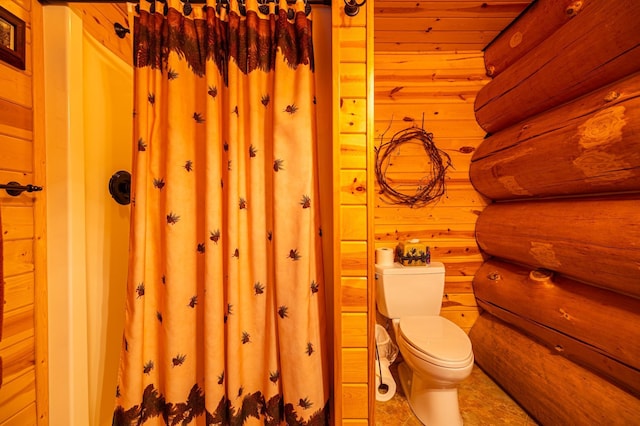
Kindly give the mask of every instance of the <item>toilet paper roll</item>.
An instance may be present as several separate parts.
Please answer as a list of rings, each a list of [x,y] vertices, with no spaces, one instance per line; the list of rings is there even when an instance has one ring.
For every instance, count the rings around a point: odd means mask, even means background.
[[[376,393],[376,400],[381,402],[388,401],[396,394],[396,383],[389,368],[389,361],[382,359],[379,365],[376,361],[376,375],[375,379]]]
[[[394,249],[385,247],[376,249],[376,265],[387,266],[393,265],[394,261]]]

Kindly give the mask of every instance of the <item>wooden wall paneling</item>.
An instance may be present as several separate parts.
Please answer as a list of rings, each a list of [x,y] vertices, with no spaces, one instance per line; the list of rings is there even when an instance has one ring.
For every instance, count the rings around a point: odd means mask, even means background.
[[[526,11],[501,32],[499,36],[488,45],[484,50],[487,75],[495,77],[528,52],[551,35],[559,28],[579,13],[589,0],[539,0],[532,3]]]
[[[623,197],[594,197],[590,198],[492,204],[483,211],[478,220],[476,232],[478,244],[487,254],[527,265],[553,270],[576,279],[618,292],[640,297],[638,266],[640,262],[640,248],[637,243],[640,239],[640,195],[632,195]]]
[[[45,197],[36,195],[34,205],[34,251],[35,255],[34,268],[34,297],[36,301],[35,308],[35,333],[36,345],[35,349],[36,391],[36,404],[37,425],[45,426],[49,424],[48,335],[48,307],[47,265],[46,210]],[[33,29],[33,96],[34,134],[33,163],[34,183],[41,186],[46,190],[47,186],[45,175],[46,165],[45,148],[44,79],[44,55],[43,15],[42,4],[34,1],[31,10]],[[19,415],[26,415],[24,409]]]
[[[372,183],[368,173],[370,144],[368,139],[371,113],[370,108],[372,94],[369,74],[370,60],[372,6],[370,2],[361,8],[355,17],[347,17],[344,12],[344,3],[334,3],[332,7],[334,76],[337,80],[334,90],[334,105],[340,105],[334,112],[334,188],[339,188],[338,195],[339,202],[334,209],[337,214],[334,221],[337,225],[336,234],[336,283],[341,286],[334,293],[334,332],[337,338],[334,351],[334,364],[337,373],[334,382],[334,403],[336,424],[369,424],[372,419],[373,407],[369,384],[372,379],[373,354],[370,350],[370,322],[369,318],[370,302],[368,282],[371,252],[369,194]]]
[[[348,312],[368,312],[368,294],[367,277],[343,277],[341,280],[341,302],[342,310]]]
[[[483,313],[474,325],[470,333],[476,362],[537,420],[541,424],[557,425],[564,424],[599,425],[604,424],[627,425],[636,423],[640,405],[640,399],[635,397],[597,375],[563,357],[559,357],[542,344],[538,343],[487,313]]]
[[[4,313],[3,328],[3,334],[2,339],[0,342],[0,351],[4,352],[9,347],[34,336],[34,310],[33,305],[27,305]],[[6,386],[5,382],[2,387]]]
[[[5,293],[4,318],[0,354],[3,363],[0,393],[0,423],[4,425],[29,424],[48,424],[46,413],[47,399],[46,340],[47,324],[37,320],[46,304],[46,296],[42,299],[36,276],[43,273],[36,270],[36,265],[42,265],[37,249],[39,236],[37,220],[37,195],[25,193],[17,197],[11,197],[1,190],[0,197],[0,206],[2,210]],[[41,117],[36,116],[36,105],[41,94],[35,88],[42,84],[42,29],[41,6],[37,1],[23,0],[4,1],[1,5],[26,23],[25,70],[19,70],[4,63],[0,64],[0,85],[3,89],[0,96],[0,183],[15,181],[25,184],[42,185],[34,159],[37,155],[34,139],[41,136]]]
[[[0,99],[0,133],[7,135],[25,139],[32,140],[33,136],[33,120],[31,108],[23,106],[8,100]]]
[[[339,123],[338,123],[341,133],[355,133],[366,134],[367,114],[367,100],[364,98],[359,99],[349,98],[341,98],[340,103],[340,112]]]
[[[436,241],[440,239],[471,240],[475,238],[475,221],[467,223],[435,224],[376,224],[376,232],[375,239],[376,243],[380,241],[401,241],[416,238]]]
[[[446,134],[450,137],[473,139],[477,141],[485,137],[486,132],[475,124],[475,120],[471,122],[465,119],[460,119],[456,120],[436,120],[430,121],[426,119],[424,129],[436,136]],[[422,119],[421,115],[411,114],[404,116],[397,113],[392,121],[390,117],[382,117],[376,116],[375,123],[375,130],[373,135],[376,146],[380,143],[381,136],[390,137],[396,133],[412,126],[422,127]],[[455,131],[455,135],[451,134]]]
[[[577,16],[568,22],[490,82],[478,93],[475,103],[476,116],[479,124],[489,133],[494,133],[529,117],[559,105],[640,70],[640,33],[637,29],[637,23],[640,19],[640,3],[634,0],[621,0],[616,2],[598,1],[589,2]],[[602,27],[604,21],[607,27]]]
[[[357,312],[358,313],[347,312],[342,313],[342,348],[362,348],[367,349],[368,345],[367,320],[367,313]]]
[[[640,360],[637,356],[640,351],[640,331],[636,325],[640,322],[640,300],[577,282],[561,276],[553,276],[549,279],[531,269],[495,260],[490,260],[479,269],[474,280],[474,291],[480,305],[491,314],[537,338],[559,354],[603,375],[640,397]]]
[[[4,383],[0,390],[0,407],[3,407],[0,411],[0,424],[3,424],[17,413],[23,410],[34,402],[36,397],[36,392],[35,373],[33,368],[32,368],[8,383]]]
[[[333,24],[339,28],[339,37],[333,37],[334,42],[337,42],[337,52],[339,52],[340,57],[336,65],[352,62],[355,63],[365,63],[367,52],[367,38],[365,26],[357,26],[355,22],[352,22],[352,18],[346,17],[342,11],[337,17],[340,22]]]
[[[489,31],[432,31],[420,30],[410,31],[404,30],[400,32],[396,31],[376,31],[376,45],[378,48],[388,50],[395,46],[396,50],[409,52],[414,51],[445,51],[468,50],[480,50],[499,34],[499,30]]]
[[[390,203],[380,192],[381,186],[376,182],[374,200],[375,247],[392,247],[401,241],[412,238],[421,238],[431,249],[432,260],[442,261],[446,268],[445,291],[449,300],[443,307],[441,314],[468,331],[478,316],[478,308],[473,297],[471,282],[474,274],[483,261],[475,240],[474,227],[478,216],[488,201],[474,190],[469,180],[468,172],[472,154],[481,143],[486,133],[476,124],[471,108],[478,90],[489,80],[485,75],[482,52],[404,52],[376,51],[375,72],[376,95],[375,102],[375,146],[388,142],[397,132],[414,126],[421,127],[433,134],[433,143],[449,155],[453,166],[447,172],[445,194],[434,203],[418,208]],[[384,176],[386,183],[397,190],[412,194],[419,182],[431,175],[431,164],[421,143],[414,141],[402,145],[392,153]]]
[[[367,135],[362,133],[356,134],[351,134],[345,133],[339,135],[339,150],[342,167],[346,169],[358,169],[362,170],[366,169],[367,149]]]
[[[340,181],[339,183],[340,199],[342,205],[361,205],[366,206],[367,202],[367,187],[368,183],[367,178],[367,170],[358,168],[352,169],[343,168],[340,172]]]
[[[35,403],[32,403],[4,422],[2,426],[25,426],[34,424],[33,421],[37,418],[36,405]]]
[[[340,228],[340,236],[343,241],[355,240],[367,240],[367,205],[359,205],[357,206],[341,206],[342,210]]]
[[[511,1],[507,2],[499,0],[473,1],[442,0],[426,2],[420,2],[377,0],[375,6],[375,24],[376,28],[375,47],[376,51],[405,51],[409,52],[481,50],[518,14],[529,5],[530,1]]]
[[[34,274],[30,273],[9,277],[5,277],[5,285],[4,292],[5,296],[4,305],[4,311],[7,312],[16,309],[28,306],[33,305],[34,301]]]
[[[342,365],[343,369],[342,374],[343,380],[348,383],[366,383],[368,379],[368,352],[367,348],[342,348],[342,358],[343,360]]]
[[[133,65],[132,49],[132,23],[128,23],[128,16],[122,8],[115,4],[87,3],[69,3],[69,8],[82,18],[83,22],[83,29],[94,37],[98,42],[102,44],[128,64]],[[115,22],[126,28],[130,28],[131,32],[123,38],[119,38],[115,32],[114,27]]]
[[[369,386],[365,383],[344,383],[341,388],[343,397],[342,413],[344,419],[367,419],[369,414],[368,409],[369,405],[368,402]]]
[[[31,337],[20,341],[13,345],[9,346],[3,351],[2,360],[3,365],[2,376],[0,379],[0,383],[8,383],[29,371],[34,369],[35,359],[34,349],[35,345],[34,338]]]
[[[342,422],[343,425],[348,426],[368,426],[370,422],[366,419],[344,419]]]
[[[2,152],[2,156],[0,156],[0,169],[4,170],[21,171],[32,171],[33,167],[32,161],[28,161],[33,157],[33,145],[32,141],[0,134],[0,152]]]
[[[640,128],[640,72],[609,85],[557,108],[533,117],[490,136],[481,144],[473,155],[470,171],[471,181],[477,190],[489,198],[496,200],[611,192],[640,191]]]
[[[429,210],[414,209],[402,206],[391,206],[389,207],[381,207],[375,209],[375,216],[376,224],[392,224],[396,223],[403,224],[409,224],[422,223],[434,225],[436,224],[475,223],[481,210],[475,206],[461,207],[446,207],[432,208]]]
[[[16,68],[0,62],[0,87],[2,87],[2,92],[0,93],[0,97],[27,108],[31,108],[32,104],[31,87],[32,83],[31,68],[28,75],[26,71],[19,70]]]

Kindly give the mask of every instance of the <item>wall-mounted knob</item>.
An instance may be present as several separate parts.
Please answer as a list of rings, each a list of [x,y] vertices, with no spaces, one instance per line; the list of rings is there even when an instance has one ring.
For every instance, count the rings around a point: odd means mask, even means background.
[[[109,191],[114,200],[118,203],[122,205],[128,205],[130,202],[131,174],[127,171],[119,171],[113,174],[109,182]]]

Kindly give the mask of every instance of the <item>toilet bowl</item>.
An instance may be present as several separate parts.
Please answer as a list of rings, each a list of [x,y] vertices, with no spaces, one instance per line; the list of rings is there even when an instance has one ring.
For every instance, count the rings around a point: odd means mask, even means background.
[[[398,321],[397,334],[397,342],[404,361],[398,368],[401,384],[413,412],[420,421],[429,426],[450,426],[463,425],[459,410],[457,388],[458,384],[469,376],[473,368],[474,358],[469,337],[457,326],[445,318],[437,316],[412,316],[402,318]]]
[[[457,386],[470,375],[473,368],[474,358],[470,339],[462,329],[446,318],[439,316],[444,288],[445,269],[443,263],[435,262],[427,266],[406,267],[398,263],[391,265],[376,265],[376,303],[381,314],[392,321],[397,343],[404,361],[398,367],[401,385],[413,412],[422,423],[428,426],[457,426],[462,424],[458,401]]]

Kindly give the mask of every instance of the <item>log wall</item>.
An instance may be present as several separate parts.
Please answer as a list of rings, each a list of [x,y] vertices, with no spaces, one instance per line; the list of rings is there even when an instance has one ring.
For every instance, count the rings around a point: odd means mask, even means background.
[[[636,24],[640,19],[640,3],[632,0],[615,1],[589,0],[569,19],[560,20],[550,32],[540,11],[532,7],[486,50],[485,65],[504,64],[494,69],[496,77],[481,90],[475,102],[477,121],[490,133],[474,155],[469,173],[476,189],[495,202],[482,211],[477,222],[476,239],[487,260],[472,281],[479,306],[485,310],[470,332],[477,363],[542,424],[631,424],[640,406],[640,381],[638,315],[640,311],[640,212],[640,118],[637,101],[640,78],[640,35]],[[517,32],[527,35],[537,27],[547,28],[544,39],[516,54],[505,47]],[[550,6],[551,2],[539,1],[538,8]],[[553,7],[568,7],[562,2],[554,2]]]
[[[492,81],[496,84],[486,85],[476,98],[475,109],[478,122],[487,132],[494,133],[531,116],[552,108],[640,70],[640,34],[637,30],[637,23],[640,19],[640,1],[624,0],[612,2],[604,0],[593,0],[586,3],[574,17],[502,72]],[[537,22],[543,24],[544,16],[540,16]]]
[[[470,335],[474,348],[475,359],[509,394],[518,396],[518,401],[541,425],[614,425],[625,426],[637,424],[640,399],[626,392],[588,369],[582,367],[564,357],[558,355],[517,329],[485,312],[480,317],[471,331]]]

